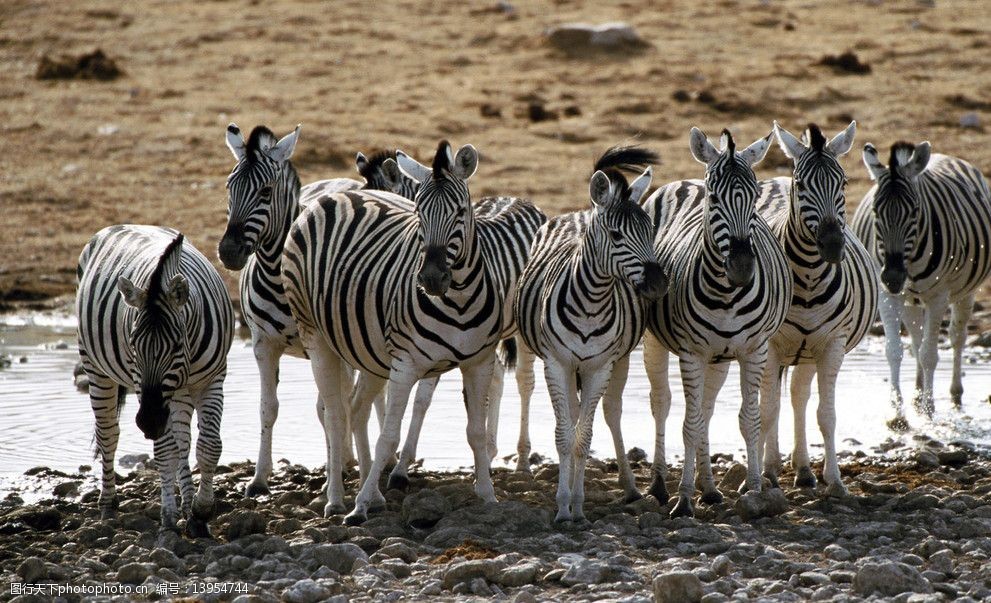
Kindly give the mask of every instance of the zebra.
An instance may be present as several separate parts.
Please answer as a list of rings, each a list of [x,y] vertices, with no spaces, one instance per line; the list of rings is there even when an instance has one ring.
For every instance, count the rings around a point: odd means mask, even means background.
[[[371,397],[388,382],[385,418],[372,463],[346,524],[363,523],[370,508],[385,503],[377,483],[386,461],[397,450],[401,421],[413,383],[424,377],[433,377],[459,366],[464,379],[469,441],[475,461],[476,493],[486,501],[495,501],[485,437],[486,392],[492,377],[496,344],[512,326],[504,306],[514,275],[500,254],[488,255],[481,240],[486,230],[494,242],[505,235],[498,225],[530,220],[542,222],[542,215],[528,200],[502,199],[494,216],[475,217],[467,185],[477,166],[478,152],[469,144],[454,154],[449,142],[441,141],[430,168],[401,153],[396,153],[400,170],[421,184],[414,198],[414,214],[397,207],[398,196],[387,192],[349,191],[322,198],[303,211],[290,230],[283,256],[283,279],[290,307],[297,321],[326,410],[325,423],[332,426],[331,439],[341,441],[340,418],[345,411],[343,370],[345,363],[362,372],[352,406],[367,414]],[[339,456],[328,459],[327,517],[344,510]]]
[[[763,378],[760,401],[764,475],[777,488],[781,462],[777,439],[783,367],[795,366],[791,384],[795,442],[791,462],[796,474],[794,482],[797,487],[815,487],[817,481],[810,467],[806,436],[805,413],[813,378],[818,371],[819,402],[817,415],[825,446],[824,478],[829,496],[846,496],[838,465],[835,444],[835,384],[844,356],[864,338],[877,311],[877,272],[869,254],[845,223],[845,191],[847,178],[838,158],[848,153],[855,137],[856,121],[827,142],[819,127],[811,123],[801,141],[774,121],[774,133],[781,149],[794,163],[794,175],[762,181],[757,207],[782,245],[789,262],[794,294],[785,321],[771,339]]]
[[[136,392],[139,400],[136,424],[146,438],[154,441],[154,459],[161,478],[161,526],[166,529],[176,529],[179,510],[175,498],[175,482],[178,475],[187,534],[196,537],[209,535],[207,523],[214,510],[213,476],[221,453],[220,425],[223,408],[223,386],[227,370],[227,356],[233,337],[233,313],[231,301],[220,277],[209,261],[173,229],[153,226],[119,225],[105,228],[94,235],[80,255],[77,271],[78,285],[76,304],[80,360],[89,382],[89,395],[95,418],[95,448],[102,461],[102,480],[99,504],[102,518],[112,517],[118,505],[114,468],[114,458],[119,436],[119,414],[128,390]],[[195,449],[201,478],[195,494],[189,464],[190,420],[195,408],[199,433]]]
[[[584,473],[590,447],[595,407],[613,378],[625,382],[629,353],[642,337],[645,326],[645,300],[655,300],[665,293],[667,282],[652,245],[653,233],[649,217],[638,204],[650,185],[652,172],[649,166],[631,185],[620,171],[658,162],[655,153],[635,147],[613,147],[597,159],[589,188],[593,209],[555,217],[541,228],[533,244],[531,257],[520,278],[515,304],[515,317],[524,342],[544,360],[546,381],[556,417],[555,439],[560,461],[555,522],[583,521]],[[606,413],[617,447],[617,461],[626,463],[619,426],[619,406],[613,406]],[[621,398],[621,388],[612,399]]]
[[[261,390],[260,417],[261,428],[259,453],[253,478],[246,487],[245,494],[250,497],[269,494],[268,480],[272,470],[272,436],[279,409],[278,386],[280,360],[283,354],[305,358],[305,352],[299,341],[297,328],[286,301],[281,279],[282,250],[290,226],[304,206],[313,199],[337,191],[361,188],[362,182],[342,178],[319,181],[302,188],[297,172],[290,159],[298,141],[300,126],[279,140],[266,125],[254,127],[246,142],[238,125],[231,123],[226,128],[226,143],[237,162],[227,180],[228,204],[228,223],[218,246],[219,259],[228,270],[240,271],[239,286],[242,314],[251,334],[252,347],[259,373]],[[318,396],[316,413],[323,422],[322,404]]]
[[[714,485],[708,455],[708,427],[716,397],[726,377],[728,361],[735,358],[740,365],[742,400],[739,421],[746,444],[748,465],[747,488],[758,492],[761,486],[758,452],[760,422],[758,393],[767,356],[768,339],[783,323],[792,295],[791,274],[781,246],[755,208],[759,188],[752,167],[764,157],[769,147],[771,133],[738,153],[730,132],[724,129],[718,150],[698,128],[691,128],[690,149],[695,159],[706,166],[705,181],[691,180],[668,183],[653,193],[643,205],[657,230],[655,246],[661,263],[670,270],[668,293],[648,313],[648,330],[644,343],[644,361],[651,387],[651,408],[657,425],[652,483],[649,492],[663,503],[669,499],[664,481],[667,471],[664,455],[664,423],[670,408],[671,395],[667,375],[669,350],[679,356],[686,408],[683,430],[685,457],[678,501],[671,510],[671,516],[691,515],[696,459],[703,484],[703,503],[716,503],[723,498]]]
[[[929,416],[933,411],[933,377],[938,358],[937,348],[940,324],[947,308],[951,309],[950,339],[953,349],[953,363],[950,393],[952,403],[959,408],[962,398],[961,364],[967,325],[973,309],[974,293],[991,272],[991,192],[983,175],[976,167],[961,159],[931,152],[931,143],[896,142],[891,148],[888,166],[883,165],[874,146],[868,142],[863,149],[863,159],[874,185],[866,194],[855,213],[852,224],[855,232],[881,268],[879,309],[886,340],[886,354],[890,370],[891,398],[896,416],[887,423],[893,429],[907,429],[899,380],[902,355],[900,328],[903,321],[910,334],[916,359],[916,407]]]
[[[519,345],[518,337],[503,340],[498,358],[501,366],[495,370],[488,397],[487,440],[490,459],[494,459],[497,453],[496,443],[498,430],[500,401],[502,396],[504,370],[514,369],[521,403],[520,431],[517,444],[516,471],[530,473],[529,405],[535,385],[534,372],[535,355],[528,347]],[[420,183],[402,173],[395,162],[396,151],[383,149],[368,156],[358,152],[356,163],[359,172],[368,184],[365,188],[388,190],[408,199],[413,199]],[[406,472],[416,456],[416,449],[421,428],[439,377],[422,381],[414,397],[412,416],[397,468],[390,474],[390,480],[400,486],[408,480]],[[529,254],[529,245],[503,249],[493,246],[492,253],[504,253],[511,250],[508,260],[515,263],[514,274],[520,274]],[[530,220],[517,222],[516,236],[522,241],[532,241],[539,223]],[[476,206],[476,217],[491,214],[498,206],[498,198],[483,198]],[[482,241],[485,246],[487,238],[483,237]]]

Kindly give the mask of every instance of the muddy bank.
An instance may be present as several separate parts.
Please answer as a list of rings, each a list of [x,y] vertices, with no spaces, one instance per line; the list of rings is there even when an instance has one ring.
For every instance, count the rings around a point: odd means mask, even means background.
[[[661,600],[700,600],[712,603],[769,596],[782,600],[846,600],[881,595],[899,600],[987,600],[991,593],[991,461],[964,442],[944,444],[918,436],[910,441],[888,441],[871,454],[843,452],[841,466],[851,496],[826,499],[819,490],[783,488],[788,508],[780,515],[744,521],[739,516],[738,463],[726,455],[717,455],[715,468],[725,500],[713,506],[698,505],[697,518],[668,519],[668,507],[649,497],[624,505],[616,481],[615,462],[593,461],[587,475],[586,525],[553,525],[556,465],[536,465],[532,476],[502,470],[493,475],[500,503],[482,504],[475,498],[469,476],[456,473],[413,472],[408,492],[386,491],[387,508],[360,527],[342,527],[340,517],[323,519],[322,472],[284,463],[273,478],[272,496],[256,500],[240,496],[253,471],[249,464],[226,465],[218,477],[218,515],[211,523],[214,539],[189,540],[157,529],[157,480],[154,472],[140,467],[120,481],[122,502],[117,519],[99,520],[95,492],[83,477],[38,469],[24,480],[49,484],[53,498],[25,506],[12,494],[0,505],[0,579],[5,583],[145,586],[150,600],[183,593],[203,600],[290,601],[496,598],[523,601],[554,599],[648,601],[659,595]],[[648,482],[648,465],[640,459],[634,462],[641,488]],[[348,481],[349,492],[355,492],[355,474]],[[781,484],[790,484],[792,476],[786,472]],[[70,602],[88,598],[70,593]],[[2,599],[14,598],[7,586]]]

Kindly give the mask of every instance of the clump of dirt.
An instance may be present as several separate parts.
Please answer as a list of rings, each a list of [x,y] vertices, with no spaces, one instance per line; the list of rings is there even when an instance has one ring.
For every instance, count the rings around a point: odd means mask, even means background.
[[[953,94],[945,97],[946,102],[956,107],[970,110],[991,111],[991,102],[983,101],[970,98],[962,94]]]
[[[867,74],[871,72],[871,67],[867,62],[862,62],[856,54],[850,50],[838,55],[825,55],[816,64],[831,67],[836,73],[842,73],[862,75]]]
[[[81,79],[92,79],[104,81],[114,80],[124,75],[124,71],[109,57],[100,49],[77,56],[65,55],[55,58],[45,54],[39,62],[35,75],[36,79],[42,80],[51,79],[58,80]]]
[[[468,560],[490,559],[499,556],[498,552],[484,546],[475,541],[469,539],[457,546],[447,549],[429,562],[433,564],[442,564],[450,562],[453,558],[462,557]]]

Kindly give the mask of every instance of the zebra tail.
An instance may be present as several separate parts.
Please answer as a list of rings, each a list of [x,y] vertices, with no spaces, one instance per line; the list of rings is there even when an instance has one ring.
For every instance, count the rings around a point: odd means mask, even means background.
[[[515,338],[511,337],[502,340],[499,345],[497,351],[498,356],[506,371],[515,371],[517,364],[518,350]]]

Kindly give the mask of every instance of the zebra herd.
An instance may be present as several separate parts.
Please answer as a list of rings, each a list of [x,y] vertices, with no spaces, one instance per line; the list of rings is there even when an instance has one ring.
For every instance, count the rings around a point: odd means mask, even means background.
[[[717,144],[693,127],[689,151],[705,168],[704,179],[670,182],[647,196],[658,155],[639,147],[611,147],[596,161],[589,183],[590,208],[549,219],[528,200],[505,196],[472,200],[468,185],[480,158],[471,144],[456,150],[444,140],[427,166],[398,150],[356,155],[362,181],[340,178],[302,185],[291,160],[300,129],[280,139],[262,125],[245,139],[236,124],[228,126],[225,140],[237,163],[227,180],[229,221],[217,248],[224,267],[240,272],[240,302],[260,372],[260,454],[246,496],[267,494],[272,465],[272,430],[278,414],[279,360],[286,353],[309,359],[318,391],[317,414],[326,435],[326,517],[345,513],[343,468],[357,456],[361,485],[345,524],[359,524],[385,503],[379,478],[399,448],[403,416],[412,390],[417,387],[407,441],[388,481],[389,487],[405,487],[424,415],[441,374],[461,369],[477,496],[495,501],[491,478],[504,370],[515,365],[522,405],[516,469],[529,472],[529,405],[534,386],[534,356],[540,356],[554,413],[559,467],[556,521],[582,521],[585,470],[599,398],[614,442],[625,499],[640,498],[619,426],[630,352],[642,340],[656,435],[649,494],[668,502],[665,426],[671,403],[668,369],[670,354],[677,356],[685,395],[684,465],[672,516],[692,515],[697,475],[703,504],[721,501],[710,464],[708,425],[731,359],[740,363],[741,399],[739,422],[747,453],[746,489],[759,493],[764,479],[777,488],[781,464],[777,434],[782,382],[791,366],[795,443],[791,457],[796,486],[815,487],[806,441],[805,412],[813,376],[818,375],[818,423],[826,444],[823,476],[828,496],[845,494],[835,450],[835,384],[845,353],[861,342],[879,309],[891,373],[892,428],[907,427],[899,384],[902,324],[908,329],[917,363],[916,408],[931,414],[939,327],[947,306],[952,308],[953,402],[961,403],[961,355],[975,291],[991,272],[991,193],[981,172],[961,159],[931,154],[929,144],[895,143],[885,166],[870,143],[862,155],[874,182],[848,228],[845,213],[846,176],[839,160],[853,148],[855,122],[829,140],[815,124],[798,138],[774,122],[773,132],[740,150],[726,129]],[[117,225],[100,230],[83,250],[78,267],[79,348],[96,422],[96,447],[102,462],[101,512],[110,516],[117,506],[113,463],[119,432],[118,415],[127,390],[138,394],[137,426],[154,444],[155,464],[161,476],[162,527],[176,530],[180,513],[190,536],[206,535],[214,504],[212,477],[219,459],[223,385],[235,321],[229,296],[215,268],[175,230],[153,226]],[[753,169],[772,145],[772,136],[794,165],[792,176],[759,181]],[[194,488],[188,463],[192,410],[197,412],[199,489]],[[366,428],[374,407],[381,429],[373,451]]]

